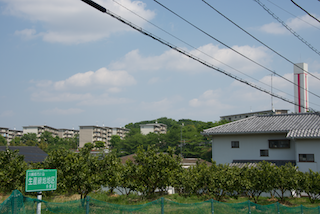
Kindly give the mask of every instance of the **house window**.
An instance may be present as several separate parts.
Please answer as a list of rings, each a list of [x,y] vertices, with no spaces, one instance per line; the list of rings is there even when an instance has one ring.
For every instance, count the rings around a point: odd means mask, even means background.
[[[265,156],[269,156],[268,151],[269,150],[260,150],[260,156],[264,156],[265,158]]]
[[[239,141],[231,141],[231,147],[234,148],[239,148]]]
[[[290,140],[285,139],[283,140],[269,140],[269,148],[290,148]]]
[[[314,154],[299,154],[299,162],[314,162]]]

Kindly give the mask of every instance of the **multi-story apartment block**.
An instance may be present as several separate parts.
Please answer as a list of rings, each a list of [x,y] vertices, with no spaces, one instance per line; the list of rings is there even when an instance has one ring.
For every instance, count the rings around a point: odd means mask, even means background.
[[[60,129],[59,128],[58,133],[59,138],[72,138],[77,135],[79,135],[79,130],[69,129]]]
[[[35,133],[39,139],[40,135],[46,131],[50,132],[54,138],[55,137],[58,136],[58,129],[48,126],[44,125],[43,125],[41,126],[23,126],[23,134],[31,133]]]
[[[141,134],[144,134],[145,135],[151,132],[159,134],[166,134],[167,130],[167,125],[160,123],[156,123],[152,124],[141,124],[140,127]]]
[[[12,141],[15,137],[22,137],[23,133],[23,131],[17,130],[12,130],[8,128],[2,127],[0,127],[0,135],[4,137],[7,141],[8,143]]]
[[[223,120],[230,121],[230,122],[253,116],[271,115],[280,114],[287,114],[288,112],[288,110],[268,110],[264,111],[261,111],[253,112],[238,114],[222,116],[220,116],[220,119]]]
[[[102,126],[104,127],[98,126],[80,126],[80,130],[79,135],[80,136],[79,141],[79,147],[82,148],[85,144],[89,142],[95,144],[96,141],[100,141],[104,142],[107,148],[108,148],[110,140],[112,135],[119,135],[122,140],[129,131],[129,129],[121,128],[114,128],[108,127]]]
[[[130,130],[125,128],[119,127],[121,128],[115,127],[113,128],[112,129],[112,135],[116,135],[120,136],[121,140],[122,138],[123,140],[126,135]]]

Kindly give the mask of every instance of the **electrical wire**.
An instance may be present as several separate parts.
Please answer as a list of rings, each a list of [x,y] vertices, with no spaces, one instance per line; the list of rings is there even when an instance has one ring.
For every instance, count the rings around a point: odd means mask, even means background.
[[[190,22],[184,18],[167,7],[156,0],[152,0],[154,1],[161,6],[178,17],[192,26],[203,33],[221,44],[235,52],[248,60],[261,67],[265,69],[275,75],[280,77],[281,78],[302,89],[303,89],[302,87],[288,79],[279,74],[272,70],[259,63],[255,61],[243,54],[229,46],[211,35],[195,25]],[[310,91],[307,91],[311,94],[319,98],[320,98],[320,96]]]
[[[298,7],[305,12],[311,17],[320,23],[320,20],[319,20],[307,11],[296,3],[292,0],[290,1]]]
[[[256,2],[265,10],[275,19],[279,22],[288,30],[301,41],[305,44],[312,50],[319,55],[320,55],[320,52],[304,39],[291,28],[283,21],[277,16],[269,9],[263,4],[258,0],[253,0]]]
[[[320,28],[306,21],[295,15],[284,9],[276,4],[269,0],[266,0],[277,7],[291,15],[304,22],[307,24],[311,25],[309,26],[313,26],[313,27],[318,29],[319,31],[320,29]]]
[[[90,0],[80,0],[97,9],[102,12],[107,14],[125,24],[145,35],[159,42],[164,45],[165,45],[178,52],[210,68],[228,76],[251,87],[275,97],[289,103],[305,108],[305,107],[298,104],[279,95],[272,93],[271,92],[267,90],[257,86],[249,82],[229,73],[211,64],[210,64],[203,60],[187,52],[182,49],[175,46],[151,33],[132,23],[131,22],[124,19],[116,14],[96,3]]]
[[[154,24],[138,14],[131,10],[115,0],[111,0],[114,2],[127,10],[133,14],[139,17],[153,26],[164,32],[169,35],[181,42],[203,54],[230,68],[252,79],[264,85],[269,87],[270,85],[267,84],[237,69],[219,60],[204,52],[186,42],[172,34],[158,26]],[[292,97],[294,97],[294,95],[288,93],[281,90],[277,88],[273,87],[275,89],[280,92],[284,93]]]
[[[279,53],[264,43],[248,32],[240,26],[227,17],[215,8],[210,4],[204,0],[201,1],[203,2],[218,13],[226,19],[236,26],[251,37],[266,47],[273,52],[287,61],[292,64],[296,66],[310,75],[314,77],[319,80],[320,80],[320,78],[319,78],[311,73],[296,65],[290,60]]]

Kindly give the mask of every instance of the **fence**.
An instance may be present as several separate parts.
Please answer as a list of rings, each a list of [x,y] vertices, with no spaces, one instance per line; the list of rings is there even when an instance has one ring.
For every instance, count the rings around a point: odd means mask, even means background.
[[[249,201],[241,203],[224,203],[213,200],[213,199],[199,203],[185,204],[175,202],[162,198],[159,199],[152,202],[141,205],[117,205],[101,201],[88,197],[83,200],[78,200],[61,203],[48,202],[36,199],[25,197],[16,189],[0,206],[0,213],[4,213],[15,214],[22,213],[26,214],[30,213],[34,214],[36,211],[37,203],[41,201],[41,213],[75,213],[84,214],[93,213],[97,214],[108,213],[124,214],[128,213],[132,213],[136,214],[141,213],[157,213],[162,214],[166,213],[189,214],[205,213],[218,214],[231,214],[235,213],[240,214],[259,214],[264,213],[269,214],[273,213],[278,214],[320,214],[320,206],[312,208],[303,206],[293,207],[289,207],[276,203],[269,205],[259,205]]]

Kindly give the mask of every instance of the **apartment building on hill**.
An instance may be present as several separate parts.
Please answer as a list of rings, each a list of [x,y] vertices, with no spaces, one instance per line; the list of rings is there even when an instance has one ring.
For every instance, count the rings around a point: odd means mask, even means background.
[[[89,142],[95,144],[95,142],[100,141],[104,142],[107,148],[109,146],[111,138],[112,135],[116,135],[120,136],[121,139],[123,139],[129,131],[129,129],[123,128],[115,128],[102,126],[80,126],[80,130],[79,135],[80,135],[79,142],[79,147],[82,148],[85,144]]]
[[[11,129],[3,127],[0,127],[0,135],[4,137],[7,141],[8,143],[12,141],[15,137],[22,137],[23,133],[23,131],[19,130]]]

